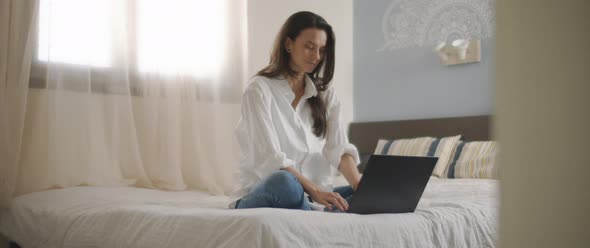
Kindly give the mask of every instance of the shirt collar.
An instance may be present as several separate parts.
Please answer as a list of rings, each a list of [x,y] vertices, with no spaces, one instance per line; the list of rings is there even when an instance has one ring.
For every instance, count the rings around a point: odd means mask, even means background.
[[[315,84],[311,78],[306,74],[305,75],[305,79],[306,83],[304,97],[305,99],[310,98],[316,96],[318,92],[317,91]]]
[[[306,74],[305,75],[305,84],[304,95],[303,93],[302,99],[307,99],[316,96],[318,92],[317,91],[316,87],[312,79]],[[281,79],[283,87],[283,91],[285,95],[291,99],[291,102],[295,97],[295,95],[288,83],[288,80],[283,78],[284,79]]]

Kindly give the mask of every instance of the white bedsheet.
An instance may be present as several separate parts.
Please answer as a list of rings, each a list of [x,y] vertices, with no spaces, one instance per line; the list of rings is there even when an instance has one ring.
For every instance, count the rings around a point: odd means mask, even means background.
[[[278,209],[224,209],[229,198],[221,196],[212,196],[202,192],[168,192],[138,188],[76,187],[28,194],[16,198],[10,208],[0,212],[0,232],[25,247],[276,247],[495,247],[497,232],[497,181],[480,179],[437,179],[431,178],[415,213],[364,215]]]

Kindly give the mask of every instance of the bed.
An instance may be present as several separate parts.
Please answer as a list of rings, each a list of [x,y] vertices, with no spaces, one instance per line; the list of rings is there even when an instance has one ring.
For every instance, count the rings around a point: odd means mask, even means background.
[[[172,192],[128,187],[76,187],[32,193],[15,198],[10,208],[0,211],[0,233],[24,247],[495,247],[497,237],[498,181],[491,179],[442,179],[431,177],[415,213],[364,215],[264,208],[260,209],[226,209],[228,198],[224,196],[212,196],[205,192],[195,191]],[[383,129],[375,128],[376,123],[353,123],[350,129],[351,142],[356,143],[362,153],[371,152],[371,146],[368,140],[386,133],[388,128],[394,128],[397,137],[409,137],[419,135],[445,135],[457,132],[469,132],[466,137],[474,140],[488,138],[487,116],[429,120],[406,122],[389,122],[377,123]],[[345,183],[343,178],[338,178],[339,184]],[[473,122],[474,118],[486,123]],[[453,127],[444,126],[452,123]]]

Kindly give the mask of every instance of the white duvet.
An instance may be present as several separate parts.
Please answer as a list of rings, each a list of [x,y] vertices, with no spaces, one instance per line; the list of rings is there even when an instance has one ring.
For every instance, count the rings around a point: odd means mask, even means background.
[[[431,178],[415,213],[364,215],[278,209],[225,209],[229,198],[221,196],[212,196],[202,192],[169,192],[137,188],[77,187],[28,194],[15,198],[10,209],[3,210],[0,214],[0,232],[24,247],[251,247],[494,247],[497,238],[498,184],[497,180],[471,179],[441,179]]]

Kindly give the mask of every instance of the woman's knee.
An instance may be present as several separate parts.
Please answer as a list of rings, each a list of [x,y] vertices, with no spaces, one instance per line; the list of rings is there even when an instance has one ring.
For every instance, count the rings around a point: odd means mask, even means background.
[[[290,185],[299,184],[299,183],[295,176],[291,173],[287,171],[283,170],[279,170],[274,172],[273,172],[268,178],[266,183],[270,186],[275,186]]]
[[[282,204],[289,205],[294,205],[299,204],[303,198],[304,191],[302,186],[299,182],[294,175],[287,171],[281,170],[272,173],[269,177],[266,183],[267,188],[271,191],[273,195],[277,196]]]

